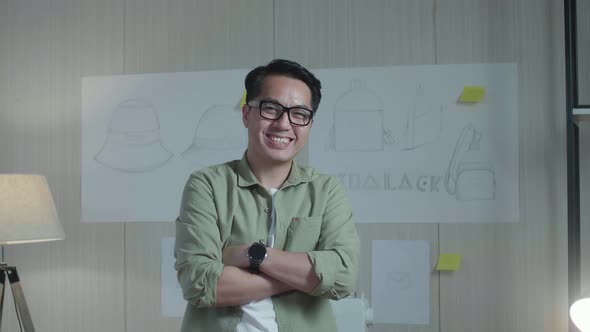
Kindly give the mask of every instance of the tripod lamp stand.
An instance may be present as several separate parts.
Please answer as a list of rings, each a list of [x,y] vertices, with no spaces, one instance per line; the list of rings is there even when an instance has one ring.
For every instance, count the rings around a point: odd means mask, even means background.
[[[4,249],[6,245],[52,241],[65,239],[65,235],[59,220],[52,196],[45,177],[38,175],[6,174],[0,174],[0,243],[1,249],[0,272],[0,331],[2,327],[2,318],[4,294],[8,282],[12,291],[17,316],[21,329],[26,332],[34,332],[34,328],[21,285],[16,267],[10,266],[5,262]]]

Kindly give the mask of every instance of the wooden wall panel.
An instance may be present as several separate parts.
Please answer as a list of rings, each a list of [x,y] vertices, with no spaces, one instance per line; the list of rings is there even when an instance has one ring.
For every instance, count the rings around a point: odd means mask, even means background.
[[[167,72],[241,68],[247,68],[264,63],[271,59],[273,46],[272,35],[272,0],[241,1],[185,0],[158,1],[153,0],[126,0],[125,41],[125,73]]]
[[[580,204],[581,257],[581,291],[583,295],[590,296],[590,205],[586,202],[590,202],[590,123],[582,121],[579,125],[580,190]],[[590,19],[590,0],[577,0],[578,53],[578,83],[579,95],[578,102],[585,105],[590,105]]]
[[[517,61],[519,37],[515,28],[519,19],[518,0],[496,0],[492,1],[480,0],[437,0],[436,9],[436,64],[463,63],[512,62]]]
[[[361,241],[361,261],[358,286],[358,294],[366,296],[370,303],[372,287],[371,283],[372,277],[372,240],[405,240],[428,241],[430,246],[430,261],[432,269],[430,276],[430,325],[381,324],[374,324],[367,330],[370,332],[387,332],[391,331],[402,332],[429,332],[442,331],[441,326],[439,324],[440,320],[439,295],[440,294],[438,273],[434,269],[437,262],[439,252],[438,239],[438,235],[439,231],[437,226],[432,224],[418,224],[414,225],[404,224],[358,224],[357,227]]]
[[[167,1],[127,0],[125,28],[126,32],[125,61],[125,73],[171,72],[177,71],[219,70],[237,68],[250,68],[267,62],[272,59],[273,41],[272,0],[247,1],[215,0],[179,0]],[[174,331],[179,330],[181,320],[176,318],[166,318],[161,315],[160,242],[161,237],[174,235],[174,226],[172,221],[166,223],[127,223],[125,227],[126,291],[126,302],[125,307],[127,332],[152,331]]]
[[[11,70],[11,57],[7,46],[15,36],[11,24],[10,15],[11,11],[8,1],[0,2],[0,154],[0,172],[4,172],[9,171],[10,162],[8,157],[12,154],[14,146],[9,124],[12,120],[12,112],[9,111],[9,104],[8,99],[10,94],[9,90],[10,82],[9,77]]]
[[[417,64],[434,64],[434,0],[368,0],[364,1],[346,0],[328,0],[324,1],[302,0],[275,0],[275,41],[277,57],[283,57],[295,60],[307,66],[320,68],[333,67],[351,67]]]
[[[578,100],[580,104],[590,105],[590,0],[576,0],[577,10],[578,13],[577,18],[578,39],[577,37],[578,55],[578,72],[579,96]]]
[[[584,122],[579,125],[580,141],[580,191],[580,208],[581,252],[581,293],[587,296],[590,295],[590,204],[586,203],[590,201],[590,123]]]
[[[276,0],[275,5],[275,54],[279,57],[291,59],[313,68],[376,66],[426,64],[434,64],[434,1],[390,1],[386,0],[354,1],[346,1]],[[438,251],[438,226],[431,224],[412,225],[402,224],[362,224],[356,224],[362,244],[361,253],[361,274],[359,275],[358,292],[367,296],[370,303],[371,296],[371,254],[372,240],[427,240],[431,247],[431,264],[435,264]],[[431,285],[431,324],[423,326],[376,324],[368,330],[372,332],[401,331],[439,331],[438,279],[436,274],[432,274]],[[301,159],[307,161],[307,151]]]
[[[463,268],[455,273],[441,276],[441,331],[565,331],[567,326],[566,203],[565,132],[563,61],[563,9],[560,3],[552,1],[537,1],[446,0],[437,2],[437,63],[480,62],[517,62],[519,66],[520,188],[521,221],[517,224],[455,225],[440,225],[440,251],[463,253]]]
[[[579,150],[580,164],[580,190],[581,254],[581,288],[582,294],[586,295],[590,294],[590,207],[586,202],[590,202],[590,123],[584,122],[579,125],[580,131],[580,146]],[[590,0],[577,0],[578,51],[578,74],[579,94],[578,103],[586,105],[590,105],[590,19]]]
[[[161,307],[161,237],[174,237],[175,233],[174,223],[169,223],[131,224],[126,224],[125,249],[126,262],[125,267],[126,302],[125,304],[126,326],[125,332],[144,331],[180,331],[181,319],[172,317],[163,317]]]
[[[2,74],[0,78],[3,100],[1,128],[2,138],[7,138],[0,146],[0,172],[31,172],[46,175],[56,203],[59,215],[67,236],[65,241],[7,247],[7,261],[18,266],[25,293],[36,328],[40,331],[122,331],[124,327],[123,292],[123,225],[80,225],[80,114],[81,77],[88,74],[120,73],[122,68],[122,14],[123,6],[121,1],[29,0],[1,2],[2,27],[0,53]],[[8,331],[18,331],[14,311],[3,316],[3,327]]]
[[[35,172],[47,175],[68,238],[61,242],[7,247],[7,261],[18,266],[37,330],[50,332],[149,331],[178,330],[180,320],[160,316],[160,237],[174,235],[173,223],[80,224],[80,90],[82,76],[240,68],[250,68],[278,56],[293,59],[313,68],[450,63],[519,62],[521,180],[521,223],[508,225],[358,224],[363,258],[358,290],[371,298],[371,240],[429,240],[433,267],[439,252],[456,252],[464,254],[463,268],[457,272],[431,276],[431,324],[426,326],[375,325],[370,332],[401,331],[519,331],[567,331],[565,115],[563,68],[563,3],[550,0],[322,0],[261,0],[251,1],[211,0],[9,0],[0,2],[0,172]],[[18,330],[12,307],[7,305],[2,328],[8,331]],[[582,199],[588,195],[588,177],[582,166]],[[582,149],[590,137],[582,131]],[[590,264],[585,259],[583,268],[587,276]],[[583,205],[583,221],[590,215]],[[582,165],[589,163],[582,153]],[[583,241],[584,253],[590,247]]]

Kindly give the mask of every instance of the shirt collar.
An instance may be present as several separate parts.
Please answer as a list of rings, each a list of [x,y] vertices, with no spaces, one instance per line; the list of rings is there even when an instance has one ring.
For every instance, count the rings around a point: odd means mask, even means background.
[[[293,160],[290,172],[288,177],[283,187],[298,185],[298,184],[308,182],[312,180],[312,174],[311,169],[307,168],[301,167]],[[255,185],[259,183],[257,179],[250,168],[246,156],[246,151],[242,157],[238,164],[238,183],[237,183],[239,187],[247,187]]]
[[[238,174],[238,183],[237,181],[239,187],[247,187],[258,184],[258,181],[255,176],[251,170],[246,157],[246,153],[245,151],[240,161],[239,161],[237,170]]]

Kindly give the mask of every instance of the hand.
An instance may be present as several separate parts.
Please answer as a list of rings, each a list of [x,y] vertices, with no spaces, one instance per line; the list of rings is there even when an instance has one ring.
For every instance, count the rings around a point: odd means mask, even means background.
[[[247,253],[250,245],[239,245],[237,246],[229,246],[223,249],[222,254],[222,263],[227,266],[234,266],[240,268],[249,268],[250,264]]]

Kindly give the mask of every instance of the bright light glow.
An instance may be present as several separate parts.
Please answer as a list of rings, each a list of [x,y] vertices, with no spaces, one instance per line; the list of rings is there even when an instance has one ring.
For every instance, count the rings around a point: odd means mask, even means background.
[[[570,310],[570,316],[572,320],[578,329],[583,332],[590,332],[590,297],[586,297],[588,298],[583,298],[578,300],[571,305]]]
[[[44,176],[19,174],[0,174],[0,245],[41,242],[65,239],[65,235],[56,210],[50,189]]]

